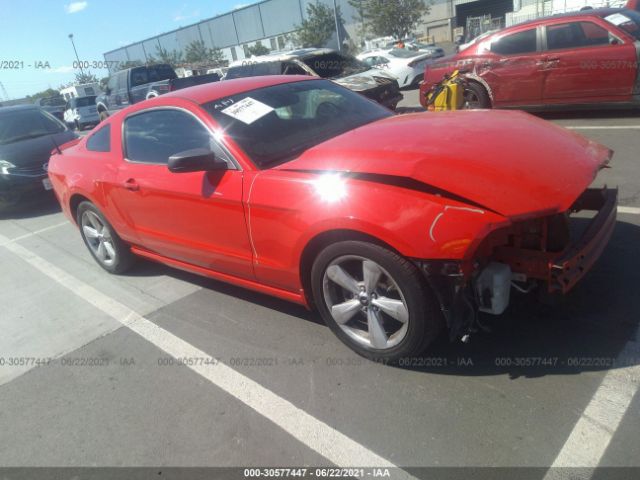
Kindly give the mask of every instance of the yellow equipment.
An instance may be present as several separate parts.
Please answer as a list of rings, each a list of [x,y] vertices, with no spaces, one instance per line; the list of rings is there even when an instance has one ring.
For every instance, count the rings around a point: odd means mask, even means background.
[[[427,109],[430,111],[440,111],[461,109],[464,101],[464,89],[465,81],[460,75],[460,71],[456,70],[450,75],[445,75],[441,82],[433,86],[427,94]]]

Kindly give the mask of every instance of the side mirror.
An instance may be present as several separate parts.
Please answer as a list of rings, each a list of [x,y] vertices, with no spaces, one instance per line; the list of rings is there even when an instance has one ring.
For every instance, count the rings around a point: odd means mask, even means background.
[[[168,169],[174,173],[182,173],[206,171],[212,171],[227,170],[228,166],[227,162],[215,156],[213,152],[207,149],[201,148],[197,148],[177,153],[169,157],[168,162]]]

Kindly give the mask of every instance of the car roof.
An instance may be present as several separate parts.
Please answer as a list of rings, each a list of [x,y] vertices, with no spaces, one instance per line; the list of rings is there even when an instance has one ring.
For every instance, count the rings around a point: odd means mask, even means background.
[[[232,63],[229,67],[230,68],[246,65],[249,62],[263,62],[284,61],[299,58],[305,58],[336,52],[335,50],[324,48],[304,48],[300,49],[274,53],[265,55],[255,56],[242,60],[238,60]]]
[[[0,112],[3,113],[8,113],[13,111],[26,110],[40,110],[40,107],[36,105],[28,104],[24,104],[22,105],[6,106],[0,107]]]
[[[183,89],[168,93],[159,97],[164,99],[173,97],[185,99],[200,104],[207,103],[222,98],[257,89],[281,84],[312,80],[319,80],[319,77],[314,77],[302,75],[271,75],[267,76],[261,76],[247,77],[208,83]]]
[[[565,18],[569,19],[577,17],[604,17],[616,13],[622,12],[628,10],[623,8],[599,8],[595,9],[591,9],[562,13],[543,17],[519,23],[508,28],[525,26],[543,24],[547,21],[553,19]]]

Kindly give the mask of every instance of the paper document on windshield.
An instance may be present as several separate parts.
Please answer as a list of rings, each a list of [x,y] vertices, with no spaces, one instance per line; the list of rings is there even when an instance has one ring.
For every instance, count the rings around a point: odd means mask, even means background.
[[[222,110],[222,112],[246,124],[250,124],[261,118],[274,110],[273,108],[261,102],[250,97],[247,97],[242,100]]]

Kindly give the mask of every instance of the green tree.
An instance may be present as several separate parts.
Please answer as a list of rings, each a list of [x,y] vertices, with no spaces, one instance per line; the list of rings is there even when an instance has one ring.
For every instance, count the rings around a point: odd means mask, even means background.
[[[304,47],[323,47],[332,36],[336,30],[336,22],[333,9],[322,3],[310,4],[307,7],[307,17],[298,28],[297,37],[297,41]],[[339,25],[343,23],[342,15],[338,6],[336,13]]]
[[[205,64],[213,66],[224,66],[228,63],[221,49],[216,47],[212,48],[208,48],[203,41],[199,40],[190,43],[185,50],[185,61],[189,63],[196,63]]]
[[[423,16],[429,13],[430,7],[425,0],[361,0],[363,1],[352,0],[352,5],[357,8],[362,18],[367,29],[371,31],[374,35],[383,36],[392,36],[397,39],[401,39],[407,37],[416,27],[420,22]]]
[[[93,74],[90,71],[86,73],[76,73],[75,78],[75,82],[72,83],[76,84],[96,83],[98,82],[98,78]]]
[[[228,66],[228,61],[225,56],[222,50],[217,47],[213,47],[215,48],[210,49],[210,56],[209,60],[212,65],[217,67],[222,66]]]
[[[186,46],[185,51],[185,58],[186,62],[192,63],[201,62],[205,62],[209,60],[210,54],[210,50],[201,39],[190,43]]]
[[[175,66],[181,63],[183,59],[183,55],[181,51],[173,50],[169,51],[162,47],[157,47],[156,52],[158,56],[161,63],[171,64],[171,66]]]
[[[250,55],[255,56],[265,55],[271,52],[270,51],[267,47],[266,47],[259,41],[253,46],[247,48]]]

